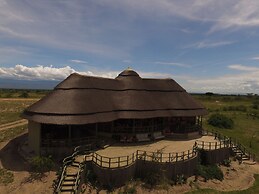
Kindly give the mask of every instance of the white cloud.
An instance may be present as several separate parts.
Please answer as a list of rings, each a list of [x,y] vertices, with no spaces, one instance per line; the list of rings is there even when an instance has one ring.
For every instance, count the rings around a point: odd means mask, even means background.
[[[232,65],[227,66],[231,69],[243,71],[259,71],[259,67],[244,66],[244,65],[239,64],[236,64]]]
[[[204,92],[213,91],[211,92],[226,93],[255,93],[259,94],[259,68],[250,67],[242,65],[230,65],[229,68],[243,71],[242,73],[236,74],[231,74],[215,77],[213,78],[209,77],[205,78],[199,77],[189,77],[191,78],[185,80],[186,82],[186,86],[189,90],[193,91]]]
[[[187,91],[194,92],[206,92],[211,91],[217,93],[259,93],[259,68],[253,69],[253,70],[246,66],[240,65],[233,65],[229,68],[245,71],[239,74],[231,74],[212,78],[210,77],[194,77],[186,75],[174,75],[167,73],[150,72],[138,71],[139,75],[144,78],[173,78],[184,87]],[[69,66],[58,68],[51,66],[45,67],[41,65],[33,67],[29,67],[22,65],[17,65],[14,67],[0,67],[0,77],[3,78],[17,79],[34,80],[57,80],[61,81],[71,74],[76,72],[83,75],[104,77],[111,78],[115,78],[121,72],[117,71],[104,71],[100,70],[79,72]]]
[[[167,62],[157,61],[153,63],[156,63],[154,64],[165,65],[173,66],[184,67],[190,67],[190,65],[181,63],[171,62]]]
[[[3,78],[21,79],[32,80],[38,79],[39,80],[61,80],[63,79],[72,73],[76,72],[75,70],[68,66],[61,68],[57,68],[50,66],[45,67],[41,65],[39,65],[35,67],[29,67],[22,65],[18,64],[14,67],[7,68],[1,67],[0,70],[0,76]]]
[[[255,57],[250,58],[253,60],[259,60],[259,56],[255,56]]]
[[[207,48],[211,48],[223,46],[230,45],[235,43],[235,41],[213,41],[215,42],[209,41],[202,41],[195,43],[187,46],[183,48],[195,48],[200,49]]]
[[[83,64],[87,64],[88,62],[81,60],[73,59],[75,60],[70,60],[70,62],[74,63]]]
[[[16,67],[0,67],[0,77],[3,78],[17,79],[32,80],[62,80],[69,76],[70,74],[74,73],[78,73],[83,75],[94,76],[110,78],[114,78],[117,77],[120,72],[118,71],[105,71],[101,70],[89,71],[77,71],[69,66],[59,68],[51,66],[44,66],[40,65],[33,67],[29,67],[19,64],[18,64],[14,66]],[[170,77],[170,75],[168,74],[152,72],[141,72],[140,70],[139,75],[145,77],[156,77],[154,78]]]

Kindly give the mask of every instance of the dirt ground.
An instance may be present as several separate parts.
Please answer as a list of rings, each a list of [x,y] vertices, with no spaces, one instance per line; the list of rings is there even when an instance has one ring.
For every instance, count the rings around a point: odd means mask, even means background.
[[[53,193],[52,185],[53,181],[56,177],[56,173],[52,171],[47,173],[41,178],[35,178],[31,172],[30,174],[30,169],[27,161],[25,161],[23,157],[21,157],[18,150],[20,143],[24,141],[25,138],[27,138],[27,134],[23,134],[10,141],[0,143],[0,167],[6,169],[14,174],[14,179],[13,183],[11,183],[5,186],[0,184],[0,193],[3,194],[11,193],[14,194],[19,194],[24,193],[22,194],[43,193]]]
[[[40,179],[35,179],[30,172],[30,169],[27,161],[26,161],[20,156],[19,151],[19,146],[27,137],[26,133],[17,137],[10,141],[0,143],[0,167],[6,169],[10,171],[14,174],[14,182],[5,186],[6,185],[0,185],[0,194],[11,193],[13,194],[18,193],[28,194],[35,193],[53,193],[52,185],[53,181],[56,177],[55,172],[52,171],[44,174],[46,175]],[[242,164],[240,165],[236,162],[232,162],[231,168],[222,167],[225,177],[225,178],[222,182],[214,180],[211,180],[206,183],[199,179],[195,185],[191,183],[193,183],[194,177],[190,177],[188,180],[188,183],[182,186],[177,186],[169,187],[168,190],[152,190],[152,191],[144,189],[140,186],[137,186],[138,193],[183,193],[191,190],[198,187],[201,188],[209,188],[216,189],[221,191],[240,190],[246,189],[253,185],[254,181],[253,174],[258,173],[259,175],[259,164],[252,165]],[[151,149],[152,147],[158,149],[165,147],[166,140],[161,140],[163,141],[153,143],[153,145],[144,145],[143,149]],[[182,146],[187,146],[181,149],[189,149],[189,145],[192,145],[192,140],[185,144],[173,145],[176,152]],[[125,147],[121,153],[117,153],[115,147],[114,154],[119,155],[129,153],[134,150]],[[102,191],[99,193],[106,193],[106,191]],[[95,193],[95,191],[91,190],[91,193]],[[169,145],[165,150],[170,148],[171,149]],[[85,193],[88,193],[88,187]]]

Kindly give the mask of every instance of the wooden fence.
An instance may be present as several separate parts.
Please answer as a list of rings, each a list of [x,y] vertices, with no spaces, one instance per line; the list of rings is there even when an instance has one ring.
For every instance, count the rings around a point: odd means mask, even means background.
[[[102,156],[96,153],[92,153],[92,156],[87,156],[89,162],[89,157],[92,157],[92,161],[98,166],[104,168],[116,168],[127,167],[135,163],[136,160],[140,160],[158,162],[164,163],[167,162],[175,162],[184,161],[193,158],[197,155],[196,151],[193,149],[192,149],[185,151],[181,152],[169,153],[153,152],[138,150],[134,153],[131,154],[127,156],[115,157],[108,157]]]
[[[202,130],[202,135],[210,135],[215,137],[215,139],[218,139],[224,142],[228,143],[229,147],[236,149],[241,151],[241,159],[242,161],[242,157],[245,156],[249,159],[256,161],[256,155],[249,150],[243,145],[235,138],[228,137],[222,134],[215,130],[207,131],[209,130]]]
[[[132,155],[117,157],[108,157],[102,156],[96,153],[93,153],[92,157],[92,161],[97,165],[100,167],[107,168],[117,168],[126,167],[132,165],[136,160],[136,153],[130,154]]]
[[[223,148],[230,147],[229,141],[223,141],[209,142],[201,141],[197,140],[196,142],[195,140],[195,146],[200,149],[209,150],[214,150]]]

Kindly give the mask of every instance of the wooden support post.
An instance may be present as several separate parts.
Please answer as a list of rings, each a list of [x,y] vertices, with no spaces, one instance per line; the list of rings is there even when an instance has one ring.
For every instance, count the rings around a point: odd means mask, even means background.
[[[217,149],[217,141],[215,144],[215,149]]]
[[[135,119],[133,119],[132,123],[133,121],[133,134],[137,133],[136,132],[135,127]]]
[[[109,158],[109,169],[111,166],[111,158]]]
[[[209,142],[209,150],[211,150],[211,142]]]
[[[71,136],[71,125],[68,125],[68,142],[70,147],[71,145],[72,140],[70,139],[72,139]]]

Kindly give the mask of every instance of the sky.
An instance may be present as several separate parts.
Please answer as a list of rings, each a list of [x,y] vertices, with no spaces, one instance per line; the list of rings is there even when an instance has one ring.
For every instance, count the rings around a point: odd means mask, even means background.
[[[189,92],[240,93],[259,93],[259,0],[140,0],[21,0],[0,0],[0,78],[27,80],[62,80],[72,73],[76,72],[86,75],[114,78],[122,71],[130,67],[139,73],[141,77],[156,78],[173,78]]]

